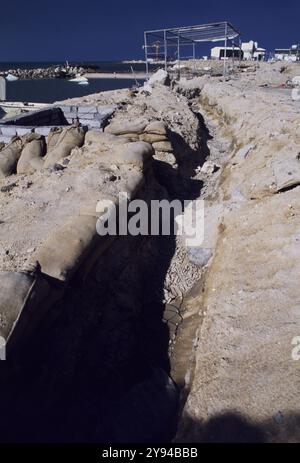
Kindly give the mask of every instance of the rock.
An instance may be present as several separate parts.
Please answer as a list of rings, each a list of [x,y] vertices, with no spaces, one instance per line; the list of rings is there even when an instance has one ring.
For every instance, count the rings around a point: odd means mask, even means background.
[[[234,157],[234,161],[237,162],[241,161],[247,157],[249,153],[253,148],[253,146],[252,144],[248,144],[238,150],[235,155]]]
[[[210,175],[217,171],[219,168],[220,167],[213,162],[211,161],[206,161],[201,168],[201,173],[205,174],[206,175]]]
[[[299,150],[291,151],[283,149],[278,155],[274,161],[272,161],[271,166],[273,170],[275,178],[276,186],[276,192],[281,191],[300,184],[300,161],[298,151]]]
[[[30,247],[32,248],[27,249],[27,253],[31,253],[35,251],[36,248],[34,247]]]
[[[293,76],[292,83],[292,84],[296,86],[300,86],[300,76],[295,76],[294,78]]]
[[[169,141],[164,141],[160,142],[154,142],[152,145],[155,150],[156,151],[169,152],[173,152],[173,148],[171,142]]]
[[[210,248],[196,247],[192,247],[188,249],[188,256],[190,261],[196,265],[200,267],[204,267],[209,261],[213,254],[213,250]]]
[[[299,88],[296,88],[292,89],[292,91],[291,96],[293,101],[300,101],[300,93]]]
[[[168,74],[165,70],[161,69],[160,69],[151,76],[146,84],[150,86],[151,87],[153,87],[157,85],[164,85],[169,86],[170,84],[170,79]]]

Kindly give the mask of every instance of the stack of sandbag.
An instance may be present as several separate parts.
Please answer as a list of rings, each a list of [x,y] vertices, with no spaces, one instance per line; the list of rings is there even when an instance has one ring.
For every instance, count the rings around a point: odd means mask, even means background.
[[[16,168],[17,164],[22,152],[23,145],[22,140],[18,137],[13,137],[10,143],[5,146],[5,147],[1,149],[0,154],[0,178],[3,178],[15,173],[16,173]]]
[[[168,138],[168,130],[164,122],[160,121],[153,121],[148,124],[145,128],[144,133],[139,136],[140,140],[145,141],[152,144],[155,151],[168,152],[172,152],[173,150],[172,145]]]
[[[36,133],[31,133],[23,136],[23,142],[24,146],[20,157],[17,164],[17,174],[31,174],[42,169],[44,161],[44,157],[46,150],[46,146],[45,137]]]
[[[138,141],[140,136],[143,132],[148,123],[147,119],[137,119],[133,121],[113,121],[105,128],[105,132],[118,136],[124,136],[131,141]]]
[[[104,132],[112,135],[126,137],[130,141],[143,141],[152,144],[155,151],[166,152],[173,152],[172,145],[168,138],[168,130],[163,121],[154,121],[150,122],[145,119],[137,119],[133,121],[112,121],[106,128]]]
[[[73,125],[67,127],[62,130],[60,134],[53,132],[52,133],[48,142],[48,147],[47,154],[45,158],[44,168],[51,167],[52,166],[64,158],[70,155],[71,151],[76,147],[80,147],[83,145],[85,136],[85,128]]]
[[[70,159],[70,165],[80,164],[83,162],[83,158],[93,157],[97,163],[110,166],[111,164],[118,165],[132,165],[141,169],[144,169],[151,162],[154,151],[150,143],[139,141],[132,142],[125,138],[93,130],[88,132],[86,136],[86,141],[84,147],[79,150],[75,149],[72,151]]]

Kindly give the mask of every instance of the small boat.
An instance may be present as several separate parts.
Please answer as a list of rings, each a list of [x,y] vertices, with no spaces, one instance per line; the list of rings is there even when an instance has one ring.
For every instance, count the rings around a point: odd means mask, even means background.
[[[76,76],[75,78],[69,79],[70,82],[79,83],[77,84],[84,85],[88,85],[89,83],[88,79],[86,77],[82,76]]]
[[[8,73],[6,76],[6,80],[9,81],[14,81],[18,80],[18,77],[12,74]]]

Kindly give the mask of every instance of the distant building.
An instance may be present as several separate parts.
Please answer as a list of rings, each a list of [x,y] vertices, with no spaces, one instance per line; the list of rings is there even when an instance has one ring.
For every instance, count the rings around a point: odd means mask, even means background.
[[[253,41],[245,42],[241,43],[241,48],[237,47],[227,47],[226,52],[226,58],[240,58],[243,60],[250,60],[261,61],[265,59],[266,51],[264,48],[259,48],[258,43]],[[224,59],[225,55],[225,47],[215,47],[211,49],[211,59]]]
[[[300,59],[300,45],[293,45],[288,49],[275,49],[274,56],[276,60],[287,61],[299,61]]]

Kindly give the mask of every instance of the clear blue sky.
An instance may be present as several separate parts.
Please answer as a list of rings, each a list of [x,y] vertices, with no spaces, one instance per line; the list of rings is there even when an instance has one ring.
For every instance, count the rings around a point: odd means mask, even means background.
[[[245,2],[241,0],[151,0],[145,1],[139,0],[93,0],[6,0],[1,3],[0,26],[0,61],[60,61],[65,59],[74,60],[110,60],[142,57],[143,30],[197,24],[209,22],[228,20],[242,32],[244,40],[257,39],[259,45],[271,50],[277,47],[289,47],[292,43],[300,43],[300,0],[281,1],[275,0],[254,0]]]

